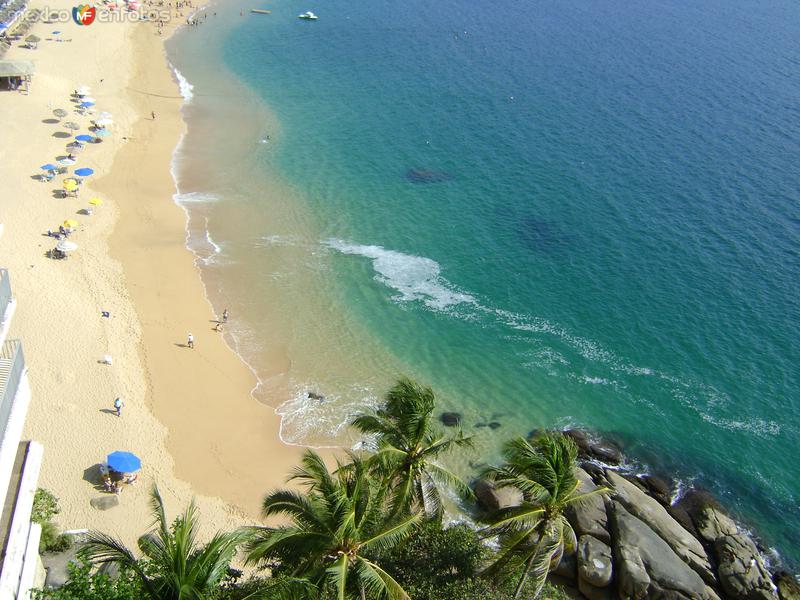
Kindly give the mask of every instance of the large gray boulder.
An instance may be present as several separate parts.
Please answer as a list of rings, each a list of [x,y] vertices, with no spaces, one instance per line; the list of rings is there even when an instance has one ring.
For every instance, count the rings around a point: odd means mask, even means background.
[[[775,574],[774,581],[778,589],[778,593],[780,600],[800,600],[800,584],[794,576],[785,571],[780,571]]]
[[[90,499],[90,504],[94,509],[103,511],[108,510],[119,505],[119,497],[115,494],[100,496]]]
[[[720,538],[731,535],[735,535],[739,533],[738,529],[734,521],[720,510],[712,506],[707,506],[699,510],[700,511],[695,518],[697,531],[701,538],[712,545]]]
[[[602,494],[595,494],[579,502],[566,506],[565,515],[573,527],[577,536],[590,535],[606,543],[610,542],[605,504]],[[598,488],[584,469],[576,468],[576,475],[579,482],[578,493],[585,493],[593,491]]]
[[[607,587],[611,581],[613,572],[611,547],[590,535],[584,535],[579,538],[577,552],[578,578],[593,587],[602,588]]]
[[[726,535],[719,538],[714,542],[714,548],[718,563],[718,569],[719,581],[723,592],[728,596],[737,600],[777,600],[778,596],[776,587],[773,583],[760,554],[752,540],[745,534]]]
[[[606,474],[609,482],[614,488],[614,498],[618,501],[633,515],[645,523],[663,539],[685,563],[701,576],[706,583],[712,586],[716,585],[716,580],[707,554],[701,543],[676,521],[669,514],[659,502],[646,494],[634,484],[628,481],[613,471],[607,470]]]
[[[574,553],[571,554],[562,556],[562,557],[558,565],[553,569],[552,573],[565,579],[573,583],[577,578],[577,568],[576,557]]]
[[[474,492],[478,501],[483,508],[489,511],[495,511],[503,508],[507,508],[520,505],[524,499],[521,491],[512,487],[503,487],[497,488],[494,483],[486,479],[479,479],[474,487]]]
[[[615,558],[614,567],[619,598],[623,600],[720,600],[715,592],[705,584],[701,577],[683,561],[676,554],[668,544],[644,522],[627,511],[619,501],[609,501],[609,514]]]

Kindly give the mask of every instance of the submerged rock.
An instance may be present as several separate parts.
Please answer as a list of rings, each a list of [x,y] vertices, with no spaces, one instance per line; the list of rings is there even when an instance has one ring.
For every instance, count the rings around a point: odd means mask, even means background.
[[[461,421],[461,417],[460,413],[454,412],[443,412],[440,418],[443,424],[448,427],[452,427],[460,425]]]
[[[452,179],[452,176],[448,172],[425,169],[409,169],[405,176],[407,180],[413,183],[424,184],[444,182]]]

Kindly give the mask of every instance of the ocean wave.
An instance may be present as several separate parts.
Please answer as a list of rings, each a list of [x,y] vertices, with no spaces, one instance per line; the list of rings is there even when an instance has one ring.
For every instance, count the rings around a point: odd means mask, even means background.
[[[343,435],[356,415],[363,414],[366,410],[377,407],[379,403],[378,397],[368,388],[355,386],[343,393],[330,393],[321,398],[309,394],[309,390],[323,389],[311,384],[296,384],[293,396],[275,409],[276,414],[281,417],[280,430],[280,439],[285,443],[292,445],[311,445],[315,447],[341,447]]]
[[[458,290],[454,285],[441,276],[441,266],[435,261],[428,258],[386,249],[377,245],[363,245],[350,243],[337,239],[329,239],[324,242],[326,246],[343,254],[362,256],[371,260],[373,268],[376,273],[375,279],[399,293],[393,297],[398,302],[420,301],[429,308],[442,311],[454,306],[463,304],[476,305],[475,297]]]
[[[189,192],[185,193],[178,193],[174,194],[173,198],[177,204],[210,203],[219,201],[219,197],[211,193],[203,192]]]
[[[174,65],[170,65],[178,83],[180,93],[183,98],[185,103],[188,104],[194,96],[193,89],[194,91],[194,85],[190,83]]]
[[[685,406],[703,420],[720,428],[743,431],[759,436],[775,436],[781,433],[781,425],[774,421],[745,416],[737,419],[728,419],[715,415],[716,409],[726,403],[726,397],[713,387],[692,379],[673,376],[650,367],[632,364],[598,342],[576,334],[559,325],[539,316],[515,312],[491,306],[474,295],[460,289],[441,275],[441,265],[433,259],[388,249],[378,245],[365,245],[337,239],[328,239],[321,243],[342,254],[360,256],[371,260],[375,280],[395,291],[393,301],[406,303],[417,301],[428,308],[462,320],[488,322],[526,334],[531,334],[530,343],[541,347],[523,352],[525,368],[536,368],[553,377],[566,377],[584,384],[610,386],[618,392],[625,392],[629,387],[622,375],[650,380],[672,398]],[[646,394],[624,393],[630,402],[645,405],[660,412],[653,400]],[[590,377],[579,373],[590,368],[597,373]],[[272,243],[283,243],[281,238]]]

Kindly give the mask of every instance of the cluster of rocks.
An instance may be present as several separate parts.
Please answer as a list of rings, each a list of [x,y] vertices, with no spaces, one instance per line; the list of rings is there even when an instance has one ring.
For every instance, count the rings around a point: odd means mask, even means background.
[[[577,587],[582,596],[590,600],[633,599],[690,600],[800,600],[800,587],[794,577],[787,573],[770,574],[761,553],[749,535],[732,520],[708,493],[690,492],[673,505],[671,501],[671,484],[659,478],[626,474],[608,466],[621,463],[623,456],[619,449],[610,443],[593,441],[584,431],[566,431],[577,443],[582,461],[577,471],[581,492],[589,492],[603,486],[608,492],[591,496],[567,509],[566,516],[574,528],[578,541],[577,547],[567,552],[555,570],[555,574]],[[523,499],[517,490],[505,488],[495,489],[491,482],[480,480],[475,485],[476,496],[484,509],[493,510],[518,505]]]

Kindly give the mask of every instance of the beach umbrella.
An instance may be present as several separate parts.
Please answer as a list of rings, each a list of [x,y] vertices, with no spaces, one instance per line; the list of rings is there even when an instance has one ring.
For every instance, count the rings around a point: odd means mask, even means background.
[[[63,226],[67,228],[73,228],[78,226],[78,222],[76,220],[72,219],[67,219],[63,222]]]
[[[40,167],[42,170],[49,171],[54,171],[58,169],[58,167],[57,166],[50,163],[43,165]]]
[[[66,110],[58,108],[60,109],[58,109],[53,110],[54,117],[55,116],[59,118],[63,118],[66,117],[68,113]]]
[[[37,36],[32,34],[25,38],[26,42],[35,44],[42,40]]]
[[[97,116],[98,119],[111,119],[113,115],[109,112],[103,111],[104,112],[100,112]]]
[[[103,202],[100,198],[94,197],[89,200],[89,204],[95,206],[100,206],[104,203]]]
[[[87,102],[96,103],[96,100],[92,97],[86,96],[82,98],[82,102]]]
[[[94,173],[93,169],[89,168],[79,168],[81,169],[77,169],[73,172],[80,177],[86,177],[94,174]]]
[[[68,180],[64,182],[63,186],[64,190],[65,190],[69,192],[77,190],[78,186],[77,182],[73,180]]]
[[[75,136],[75,139],[81,142],[88,142],[94,140],[93,136],[86,134],[82,134]]]
[[[58,161],[58,163],[64,166],[70,166],[75,165],[77,161],[72,158],[66,157]]]
[[[76,95],[81,96],[86,96],[90,93],[90,89],[89,88],[85,86],[81,86],[75,90]]]
[[[77,142],[72,143],[67,145],[66,150],[71,154],[76,154],[82,152],[85,148],[81,143]]]
[[[63,124],[64,127],[73,130],[79,130],[81,126],[74,122],[67,122]]]
[[[123,451],[115,451],[107,456],[107,463],[110,469],[118,472],[129,473],[137,471],[141,469],[141,460],[135,455],[129,452]]]
[[[112,124],[114,122],[109,118],[99,118],[93,122],[95,125],[102,128]]]
[[[95,135],[99,138],[103,138],[108,136],[111,135],[111,132],[105,129],[99,129],[95,131]]]
[[[95,102],[91,101],[84,101],[80,103],[80,107],[86,109],[84,108],[89,108],[93,106],[94,106]]]
[[[75,250],[79,247],[77,244],[71,241],[67,240],[61,240],[56,244],[56,249],[62,252],[70,252]]]

